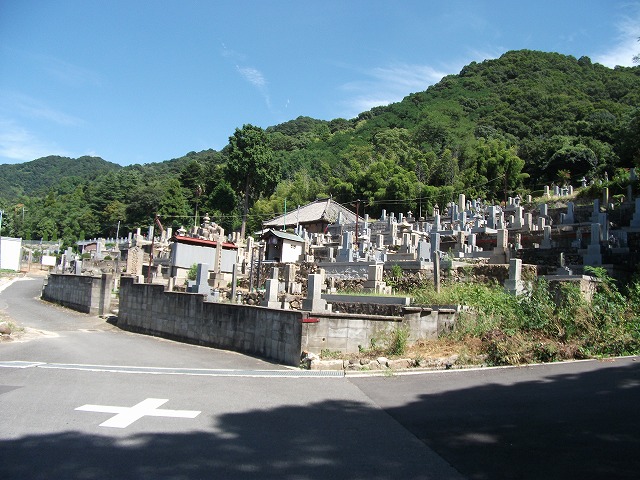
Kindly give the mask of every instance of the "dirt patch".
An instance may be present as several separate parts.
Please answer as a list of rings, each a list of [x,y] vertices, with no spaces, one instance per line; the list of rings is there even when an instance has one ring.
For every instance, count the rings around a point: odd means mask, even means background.
[[[27,327],[25,328],[17,327],[8,335],[0,335],[0,343],[16,342],[21,343],[42,338],[56,338],[60,335],[54,332],[35,329]]]
[[[480,339],[469,339],[462,341],[444,338],[429,340],[422,340],[408,347],[402,355],[396,356],[387,355],[383,349],[368,349],[357,354],[344,354],[326,351],[319,358],[311,355],[312,359],[309,366],[312,369],[321,369],[342,368],[353,371],[410,369],[415,368],[438,369],[466,368],[477,366],[486,365],[487,355],[482,350],[482,343]]]

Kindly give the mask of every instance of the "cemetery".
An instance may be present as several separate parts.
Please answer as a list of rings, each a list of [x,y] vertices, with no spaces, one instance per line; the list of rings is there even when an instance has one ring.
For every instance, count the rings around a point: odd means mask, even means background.
[[[605,187],[601,198],[586,202],[576,196],[573,187],[545,187],[543,197],[515,197],[496,205],[462,195],[443,206],[434,205],[428,216],[419,217],[413,212],[382,212],[379,217],[360,216],[326,198],[264,223],[264,228],[256,237],[240,238],[236,232],[228,235],[205,214],[200,225],[176,230],[148,227],[144,236],[141,229],[125,238],[91,241],[82,246],[84,255],[77,255],[69,248],[51,273],[43,289],[43,298],[88,312],[107,315],[113,301],[118,327],[204,345],[241,351],[297,366],[303,354],[319,355],[327,351],[350,355],[403,328],[409,343],[435,338],[452,328],[461,311],[460,305],[419,305],[409,296],[396,295],[427,284],[438,290],[442,282],[468,282],[497,283],[513,296],[526,295],[536,278],[544,278],[550,285],[575,284],[588,302],[600,281],[584,272],[587,266],[604,268],[613,278],[629,280],[640,261],[640,197],[634,198],[633,185],[637,184],[634,170],[626,197],[611,199]]]

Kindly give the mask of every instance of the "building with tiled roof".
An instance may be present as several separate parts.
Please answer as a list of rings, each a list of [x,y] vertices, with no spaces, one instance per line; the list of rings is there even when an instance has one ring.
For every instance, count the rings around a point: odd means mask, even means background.
[[[305,228],[308,233],[323,233],[328,225],[336,223],[341,213],[343,223],[356,223],[356,214],[347,208],[329,198],[330,199],[322,199],[297,208],[264,223],[264,228],[267,229],[271,228],[280,230],[288,228],[294,228],[299,225]],[[363,223],[364,219],[360,217],[358,221]]]

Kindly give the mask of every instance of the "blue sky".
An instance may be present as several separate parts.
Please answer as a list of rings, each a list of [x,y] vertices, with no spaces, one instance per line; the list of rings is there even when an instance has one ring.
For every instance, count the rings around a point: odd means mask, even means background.
[[[373,107],[398,101],[411,92],[421,91],[473,61],[496,58],[508,50],[527,49],[558,52],[578,57],[585,55],[607,66],[632,65],[632,57],[640,51],[640,0],[446,0],[348,0],[297,1],[273,0],[175,0],[0,0],[0,164],[25,162],[47,155],[79,156],[94,155],[119,164],[159,162],[209,148],[222,149],[236,128],[248,123],[265,128],[303,115],[321,119],[350,118]]]

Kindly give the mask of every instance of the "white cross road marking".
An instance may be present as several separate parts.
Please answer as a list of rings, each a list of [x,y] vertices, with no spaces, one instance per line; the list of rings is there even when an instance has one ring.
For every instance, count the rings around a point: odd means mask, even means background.
[[[86,404],[74,410],[104,413],[112,413],[117,414],[98,426],[117,428],[125,428],[141,418],[145,416],[170,417],[181,418],[194,418],[200,414],[200,411],[159,409],[159,407],[168,401],[168,399],[159,399],[149,398],[131,407],[123,407]]]

